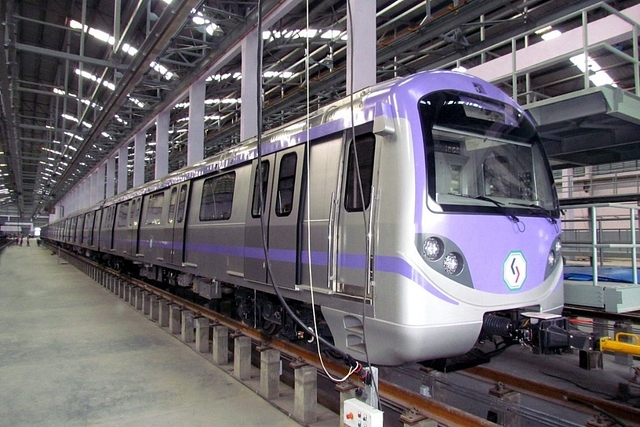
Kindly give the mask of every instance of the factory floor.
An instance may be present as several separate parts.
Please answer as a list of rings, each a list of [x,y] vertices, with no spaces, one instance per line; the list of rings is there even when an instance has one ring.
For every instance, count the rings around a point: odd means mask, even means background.
[[[0,255],[0,426],[179,426],[298,426],[300,425],[221,369],[143,316],[130,305],[119,299],[75,268],[31,240],[31,246],[11,246]]]

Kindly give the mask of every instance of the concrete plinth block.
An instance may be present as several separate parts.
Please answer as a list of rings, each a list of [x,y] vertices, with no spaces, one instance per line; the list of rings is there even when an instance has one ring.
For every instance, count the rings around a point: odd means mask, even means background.
[[[162,327],[168,327],[170,322],[169,323],[170,315],[170,308],[169,303],[167,300],[161,299],[158,301],[159,309],[158,311],[159,315],[159,325]]]
[[[194,322],[194,316],[195,314],[191,311],[184,309],[181,313],[181,340],[186,343],[191,343],[195,341]]]
[[[209,319],[203,317],[199,317],[195,319],[196,336],[195,334],[195,343],[196,351],[201,353],[205,353],[209,352],[209,338],[210,324]]]
[[[212,354],[213,362],[218,365],[224,365],[229,363],[228,352],[228,328],[224,326],[213,326],[212,345]]]
[[[423,415],[415,411],[409,411],[404,413],[400,416],[400,420],[403,424],[403,427],[438,427],[438,423],[434,420],[430,419]]]
[[[130,285],[129,288],[129,304],[135,307],[136,299],[136,287],[132,285]]]
[[[124,283],[120,286],[122,286],[124,295],[124,301],[129,302],[130,302],[131,292],[130,285],[126,283]]]
[[[125,299],[125,294],[126,296],[125,289],[125,283],[121,280],[116,278],[115,280],[116,282],[116,286],[119,290],[119,294],[120,298]]]
[[[513,404],[518,405],[521,403],[521,394],[504,386],[502,383],[498,383],[495,387],[489,390],[489,394],[499,399],[490,407],[487,417],[487,420],[506,427],[520,427],[521,423],[521,419],[518,413],[506,409]]]
[[[159,303],[158,296],[156,295],[150,295],[150,311],[149,315],[151,320],[156,321],[160,320],[159,319]]]
[[[621,365],[628,366],[633,366],[633,355],[629,354],[622,353],[616,352],[614,356],[614,362]],[[618,322],[614,323],[614,338],[617,333],[623,332],[626,333],[633,333],[632,327],[632,323],[626,322]],[[627,336],[621,336],[620,339],[621,342],[631,342],[631,337]]]
[[[233,375],[240,380],[248,380],[251,376],[251,341],[250,337],[242,336],[234,338],[234,368]]]
[[[359,387],[350,381],[345,382],[339,383],[335,386],[336,391],[340,392],[340,419],[345,421],[344,406],[344,402],[349,399],[356,397],[356,391]],[[339,427],[344,427],[345,425],[342,420]]]
[[[181,334],[181,314],[182,310],[180,306],[175,305],[171,305],[169,308],[170,315],[169,316],[169,329],[172,334]]]
[[[143,292],[144,291],[140,288],[136,287],[135,294],[135,308],[138,310],[142,310]]]
[[[294,418],[303,423],[311,423],[317,421],[317,371],[315,367],[307,365],[294,367],[295,386],[294,391],[294,409],[293,414]]]
[[[279,397],[280,357],[280,351],[268,348],[260,351],[260,394],[267,399],[275,399]]]
[[[142,311],[143,315],[148,316],[150,312],[150,295],[148,291],[142,291]]]

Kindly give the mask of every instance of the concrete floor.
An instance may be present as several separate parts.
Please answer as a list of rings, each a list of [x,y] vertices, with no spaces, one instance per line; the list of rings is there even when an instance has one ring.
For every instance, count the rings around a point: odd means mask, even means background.
[[[113,295],[69,264],[58,264],[57,256],[33,244],[29,247],[8,247],[0,257],[0,426],[226,426],[298,426],[298,424],[219,368],[144,317],[131,306]]]

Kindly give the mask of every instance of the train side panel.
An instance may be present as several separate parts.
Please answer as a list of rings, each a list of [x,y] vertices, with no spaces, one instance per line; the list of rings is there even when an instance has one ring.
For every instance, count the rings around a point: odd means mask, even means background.
[[[244,274],[244,231],[251,170],[251,164],[246,164],[232,170],[196,179],[191,184],[191,194],[187,219],[188,226],[185,232],[185,264],[190,272],[215,280],[239,284]]]

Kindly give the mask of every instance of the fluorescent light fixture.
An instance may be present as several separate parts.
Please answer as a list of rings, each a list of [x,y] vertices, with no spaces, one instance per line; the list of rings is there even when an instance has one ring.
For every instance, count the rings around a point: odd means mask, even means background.
[[[584,54],[580,54],[570,58],[570,61],[576,66],[584,73],[585,71],[585,58]],[[601,68],[597,62],[591,58],[592,57],[587,56],[587,66],[590,71],[597,72],[601,70]]]
[[[542,39],[546,41],[554,39],[559,37],[562,33],[558,30],[553,30],[549,32],[542,35],[541,36]]]

